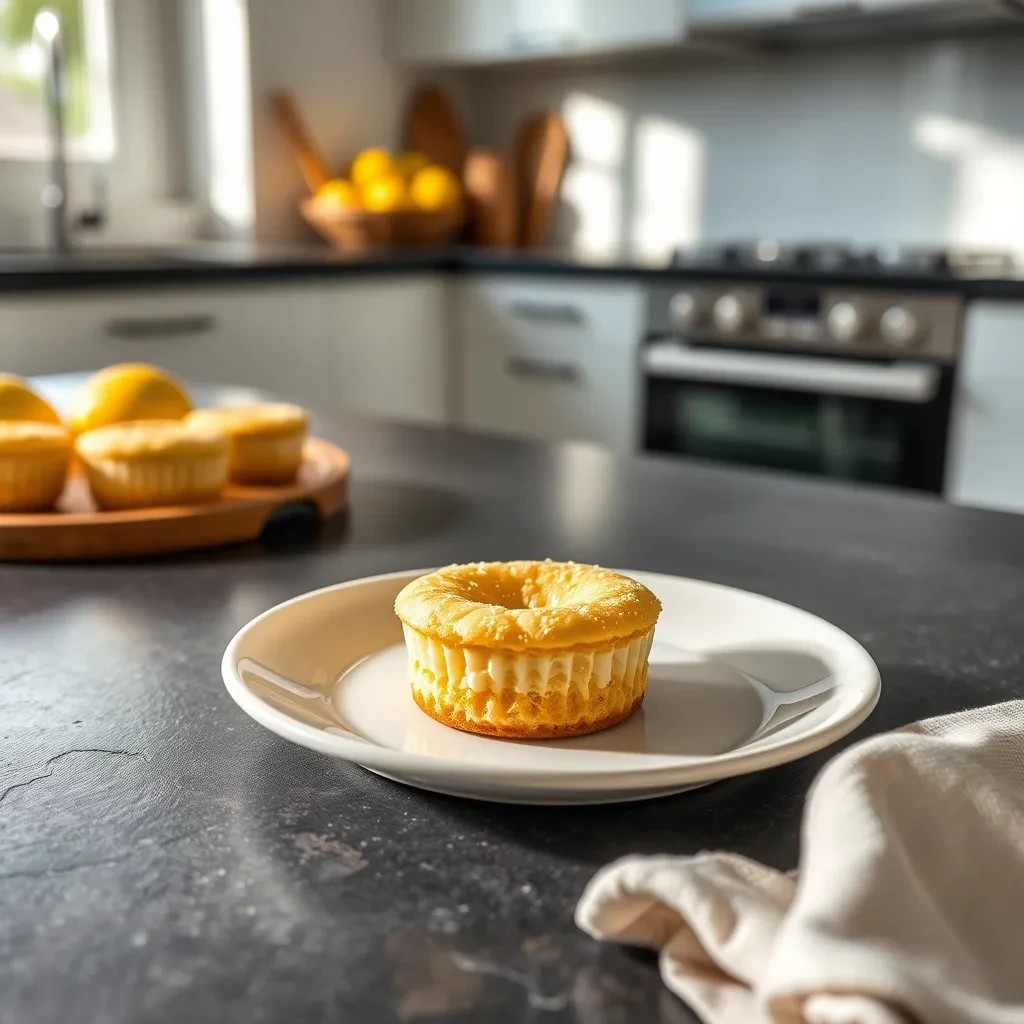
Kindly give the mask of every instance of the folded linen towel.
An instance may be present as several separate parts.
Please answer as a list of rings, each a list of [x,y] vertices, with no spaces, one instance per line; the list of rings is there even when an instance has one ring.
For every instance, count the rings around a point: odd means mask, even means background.
[[[576,922],[589,935],[658,949],[663,981],[710,1024],[1024,1024],[1024,701],[1015,701],[929,720],[858,743],[830,762],[814,783],[805,806],[800,867],[795,877],[730,853],[625,858],[602,869],[588,885],[577,907]]]

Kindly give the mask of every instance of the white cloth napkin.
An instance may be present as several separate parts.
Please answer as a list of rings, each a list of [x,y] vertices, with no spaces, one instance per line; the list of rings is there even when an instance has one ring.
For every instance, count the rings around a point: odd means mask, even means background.
[[[575,914],[578,925],[592,936],[658,949],[663,981],[710,1024],[1024,1024],[1024,701],[1015,701],[925,721],[857,744],[829,763],[814,783],[805,808],[800,869],[794,877],[730,853],[625,858],[602,869],[586,888]]]

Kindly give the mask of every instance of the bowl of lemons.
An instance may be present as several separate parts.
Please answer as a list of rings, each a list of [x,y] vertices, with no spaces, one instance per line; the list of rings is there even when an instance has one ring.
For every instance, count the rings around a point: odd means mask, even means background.
[[[361,249],[373,246],[431,244],[447,241],[454,237],[466,218],[462,184],[450,169],[434,163],[417,151],[393,153],[381,147],[362,150],[351,162],[346,176],[328,180],[301,204],[301,214],[319,234],[334,245],[348,249]]]

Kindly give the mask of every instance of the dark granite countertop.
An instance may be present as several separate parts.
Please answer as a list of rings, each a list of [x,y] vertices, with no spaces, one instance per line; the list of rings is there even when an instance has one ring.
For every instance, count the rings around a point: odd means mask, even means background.
[[[627,852],[686,852],[725,847],[788,869],[796,864],[801,805],[813,776],[835,750],[683,795],[642,803],[580,808],[515,807],[469,802],[410,789],[288,743],[255,724],[234,705],[219,679],[219,658],[232,633],[260,611],[304,591],[360,576],[459,560],[548,556],[694,576],[765,593],[827,617],[864,643],[882,670],[882,702],[854,739],[937,713],[1024,696],[1024,518],[954,508],[931,499],[725,470],[669,459],[619,459],[586,445],[547,446],[330,415],[317,428],[352,450],[354,470],[351,510],[310,543],[245,547],[132,564],[0,566],[0,1022],[7,1024],[359,1021],[693,1022],[694,1018],[661,985],[651,957],[594,942],[573,928],[572,911],[582,887],[598,866]]]
[[[697,263],[674,267],[627,258],[588,259],[563,253],[514,251],[461,247],[389,250],[360,254],[345,253],[322,246],[264,246],[206,243],[170,249],[83,249],[64,257],[40,252],[0,252],[0,293],[123,286],[131,283],[164,286],[202,286],[227,282],[420,273],[454,273],[535,274],[549,276],[614,278],[672,282],[696,281],[703,278],[789,281],[839,287],[875,286],[907,291],[941,291],[961,293],[969,298],[1024,299],[1024,271],[1000,277],[962,277],[890,271],[831,271],[795,273],[782,268],[724,270]]]

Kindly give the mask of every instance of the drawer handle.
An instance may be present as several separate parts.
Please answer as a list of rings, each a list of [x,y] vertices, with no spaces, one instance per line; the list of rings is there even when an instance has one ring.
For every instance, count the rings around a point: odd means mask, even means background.
[[[516,300],[511,303],[510,310],[513,315],[522,319],[547,322],[569,324],[583,324],[585,319],[583,312],[579,307],[568,304],[547,303],[528,300]]]
[[[216,327],[216,319],[208,314],[193,315],[146,318],[123,318],[111,320],[107,325],[107,334],[111,337],[129,340],[142,340],[172,336],[207,334]]]
[[[559,363],[519,356],[508,358],[506,368],[509,373],[515,376],[526,378],[555,380],[568,383],[574,383],[579,381],[582,375],[578,367],[569,363]]]

